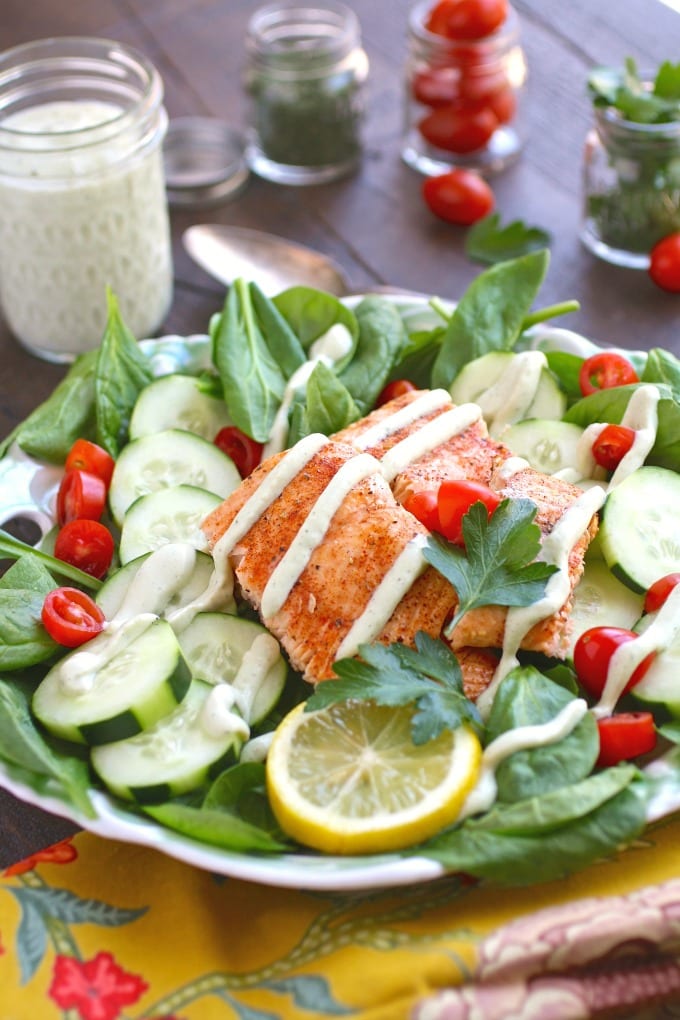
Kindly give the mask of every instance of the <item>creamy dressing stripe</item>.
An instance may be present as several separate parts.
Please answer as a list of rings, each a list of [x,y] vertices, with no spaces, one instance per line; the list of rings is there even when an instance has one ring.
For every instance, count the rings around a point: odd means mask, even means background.
[[[375,424],[362,433],[352,439],[352,445],[357,448],[363,450],[376,446],[403,428],[413,424],[420,418],[451,403],[450,393],[443,389],[436,389],[425,393],[411,402]]]
[[[508,364],[499,379],[482,393],[477,399],[491,434],[499,435],[511,424],[525,417],[536,397],[543,369],[547,368],[547,359],[541,351],[526,351],[517,353],[508,360]]]
[[[477,404],[468,403],[460,405],[428,422],[421,428],[398,443],[381,458],[383,476],[390,482],[411,464],[443,443],[464,431],[481,418],[481,410]]]

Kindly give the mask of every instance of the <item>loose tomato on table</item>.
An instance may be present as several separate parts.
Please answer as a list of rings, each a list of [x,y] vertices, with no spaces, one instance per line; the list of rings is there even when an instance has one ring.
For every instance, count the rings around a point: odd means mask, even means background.
[[[651,585],[646,594],[644,604],[644,613],[650,613],[658,611],[666,601],[669,595],[680,582],[680,573],[672,572],[660,578]]]
[[[78,647],[102,631],[105,621],[104,613],[89,595],[73,587],[60,587],[48,593],[44,601],[41,613],[41,618],[47,632],[57,643],[70,648]]]
[[[74,468],[66,470],[58,489],[56,509],[57,523],[61,526],[79,518],[88,519],[97,521],[101,518],[106,504],[107,487],[101,478],[87,471]]]
[[[656,731],[653,715],[649,712],[627,712],[600,719],[597,723],[600,745],[599,755],[596,764],[601,767],[607,767],[636,758],[653,750],[656,745]]]
[[[660,288],[672,293],[680,293],[680,232],[675,232],[660,240],[652,249],[650,256],[649,274],[653,282]]]
[[[426,178],[423,184],[423,195],[426,203],[432,212],[441,219],[460,225],[469,225],[489,214],[494,207],[495,201],[492,189],[480,175],[463,169],[455,169],[434,177]]]
[[[77,519],[67,523],[58,532],[55,543],[54,552],[55,557],[68,563],[99,579],[103,578],[111,565],[114,553],[114,540],[109,530],[100,522],[84,519]]]
[[[598,465],[610,471],[614,471],[620,462],[633,446],[635,439],[635,431],[627,426],[612,424],[607,424],[592,445],[592,453],[595,460]]]
[[[235,426],[224,426],[217,434],[213,443],[233,461],[242,478],[247,477],[261,461],[264,445],[256,441]]]
[[[409,392],[414,392],[417,388],[414,383],[407,379],[398,379],[387,383],[378,396],[376,403],[377,407],[382,406],[392,400]]]
[[[434,109],[419,121],[418,129],[425,140],[436,148],[461,155],[474,152],[485,147],[498,126],[498,119],[490,107],[483,104],[465,104],[453,103]]]
[[[438,507],[438,492],[434,490],[420,490],[409,495],[403,502],[403,508],[410,513],[431,532],[440,531],[440,525]]]
[[[579,373],[579,385],[582,395],[587,396],[603,389],[607,389],[639,382],[639,378],[635,369],[631,362],[623,356],[613,351],[601,351],[586,359],[581,366]]]
[[[501,502],[501,497],[494,491],[482,483],[464,479],[448,479],[441,483],[438,492],[438,504],[439,530],[448,540],[457,545],[464,546],[462,523],[464,517],[475,503],[480,502],[484,505],[490,517]]]
[[[579,681],[588,694],[597,699],[601,696],[605,687],[610,663],[613,655],[621,645],[637,640],[638,636],[635,632],[622,628],[610,626],[598,626],[585,631],[576,642],[573,655],[574,665]],[[644,676],[650,667],[655,657],[655,652],[650,652],[635,669],[624,689],[624,693],[632,689]]]
[[[114,459],[108,452],[98,445],[85,439],[80,438],[75,441],[68,454],[65,463],[65,471],[75,469],[87,472],[100,478],[108,489],[115,465]]]

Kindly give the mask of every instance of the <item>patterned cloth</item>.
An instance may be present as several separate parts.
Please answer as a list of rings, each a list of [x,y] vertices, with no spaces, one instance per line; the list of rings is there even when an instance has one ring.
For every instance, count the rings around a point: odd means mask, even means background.
[[[660,1020],[680,1016],[680,820],[656,828],[625,854],[566,880],[528,889],[504,890],[457,876],[402,889],[343,894],[277,889],[211,875],[147,849],[106,841],[84,832],[7,869],[0,881],[0,1020],[152,1020],[311,1020],[346,1016],[362,1020],[573,1020],[590,1017]]]

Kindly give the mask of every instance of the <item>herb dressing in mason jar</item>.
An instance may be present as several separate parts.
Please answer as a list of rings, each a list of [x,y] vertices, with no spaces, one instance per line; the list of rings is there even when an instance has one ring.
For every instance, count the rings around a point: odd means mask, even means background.
[[[27,349],[51,361],[67,361],[100,344],[107,317],[106,287],[117,295],[125,322],[138,338],[154,333],[166,315],[172,297],[172,261],[161,147],[167,122],[159,73],[142,55],[118,43],[102,39],[60,38],[25,44],[0,55],[0,298],[10,329]]]

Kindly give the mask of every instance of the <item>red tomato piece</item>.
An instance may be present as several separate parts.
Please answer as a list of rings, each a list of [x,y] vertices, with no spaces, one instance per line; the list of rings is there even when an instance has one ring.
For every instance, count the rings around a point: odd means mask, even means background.
[[[472,104],[479,103],[491,104],[492,97],[509,90],[508,77],[502,69],[494,66],[487,67],[483,64],[474,65],[469,63],[461,73],[459,91],[461,101]]]
[[[57,522],[60,526],[77,519],[100,520],[105,507],[107,490],[104,481],[99,477],[86,471],[73,468],[64,473],[57,495]]]
[[[407,393],[416,391],[417,387],[409,379],[398,379],[392,381],[387,384],[380,393],[376,401],[376,407],[382,406],[394,399]]]
[[[81,438],[75,441],[67,456],[65,464],[65,471],[75,469],[87,472],[101,478],[108,490],[115,465],[114,459],[106,450],[94,443]]]
[[[448,540],[457,545],[464,546],[462,523],[464,517],[475,503],[482,502],[486,508],[490,517],[501,502],[501,497],[495,492],[482,483],[464,479],[448,479],[441,483],[438,493],[439,530]]]
[[[583,395],[587,396],[600,390],[639,382],[639,378],[632,364],[624,356],[612,351],[602,351],[586,359],[581,366],[579,374],[579,385]]]
[[[49,592],[44,601],[41,614],[42,622],[49,635],[61,645],[71,648],[77,647],[89,640],[103,629],[105,619],[103,611],[91,597],[78,589],[70,587],[61,587]]]
[[[439,0],[431,10],[428,15],[425,22],[425,26],[427,30],[435,34],[445,36],[447,32],[448,19],[453,10],[458,2],[458,0]]]
[[[426,25],[429,31],[454,39],[474,39],[483,38],[495,32],[508,17],[508,0],[441,0],[430,13]]]
[[[644,612],[647,613],[655,612],[661,608],[672,591],[680,582],[680,573],[670,573],[656,580],[651,586],[646,593],[644,604]]]
[[[63,526],[57,534],[54,550],[54,556],[76,567],[96,578],[102,579],[111,565],[114,552],[114,540],[108,529],[102,524],[96,521],[84,519],[78,519],[69,522]]]
[[[653,715],[649,712],[627,712],[600,719],[597,723],[600,742],[600,748],[597,765],[601,767],[611,766],[640,756],[653,750],[656,745],[656,733]]]
[[[424,105],[431,107],[438,107],[456,102],[459,98],[459,86],[460,72],[455,66],[425,68],[415,73],[411,83],[411,88],[414,99]]]
[[[440,525],[438,507],[438,495],[436,490],[421,490],[409,495],[403,502],[403,508],[417,518],[430,532],[439,531]]]
[[[454,169],[438,176],[426,178],[423,184],[423,196],[430,210],[441,219],[460,225],[468,225],[477,221],[490,213],[495,203],[493,191],[486,181],[476,173],[462,169]]]
[[[443,150],[461,154],[477,151],[485,146],[498,126],[498,120],[490,107],[485,105],[451,104],[434,109],[418,122],[418,129],[428,143]]]
[[[653,282],[659,287],[669,292],[676,293],[680,292],[680,232],[675,232],[660,240],[652,249],[650,256],[649,274]]]
[[[604,689],[611,659],[617,649],[623,644],[637,639],[638,635],[632,631],[617,627],[601,626],[586,630],[578,639],[574,648],[574,665],[579,681],[588,694],[596,698],[600,697]],[[656,654],[652,651],[636,668],[623,691],[628,692],[642,679],[654,660]]]
[[[256,441],[235,426],[226,426],[219,431],[214,440],[215,445],[231,458],[243,479],[250,474],[261,461],[263,449],[263,444]]]
[[[614,471],[620,462],[632,447],[635,439],[635,431],[627,426],[612,424],[607,424],[592,445],[592,454],[597,464],[610,471]]]
[[[487,102],[498,120],[499,124],[507,124],[511,122],[515,115],[517,110],[517,102],[513,88],[507,87],[486,98]]]

